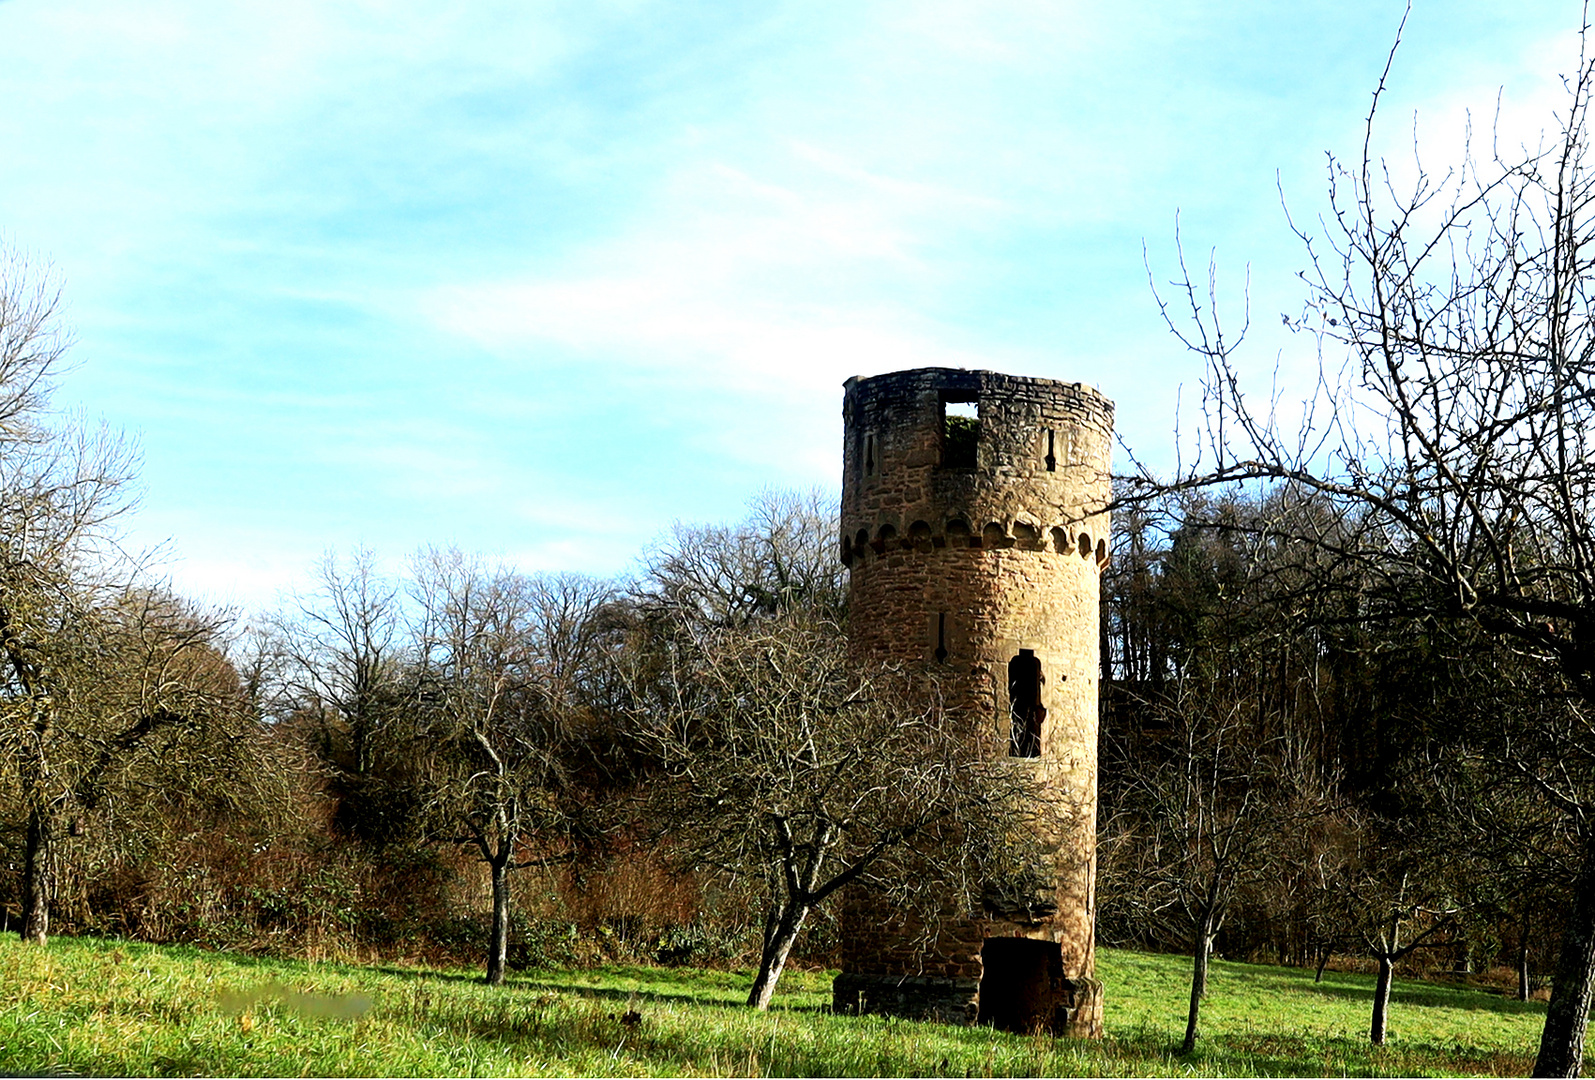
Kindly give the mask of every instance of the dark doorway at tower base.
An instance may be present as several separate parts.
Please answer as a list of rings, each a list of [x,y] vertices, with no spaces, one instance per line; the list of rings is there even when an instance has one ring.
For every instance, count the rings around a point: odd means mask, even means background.
[[[1102,985],[1092,978],[1070,979],[1064,976],[1061,946],[1054,941],[998,937],[985,940],[981,953],[983,971],[980,983],[977,1023],[1012,1032],[1097,1037],[1101,1035]]]
[[[983,972],[981,980],[978,1022],[1016,1033],[1030,1033],[1048,1026],[1052,982],[1062,977],[1061,949],[1058,943],[1020,938],[992,938],[986,940],[982,949]]]

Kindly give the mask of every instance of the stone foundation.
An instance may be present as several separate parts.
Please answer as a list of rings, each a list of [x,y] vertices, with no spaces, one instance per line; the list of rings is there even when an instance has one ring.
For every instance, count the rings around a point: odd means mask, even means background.
[[[926,1021],[963,1025],[985,1023],[1024,1033],[1042,1033],[1067,1037],[1098,1038],[1103,1032],[1103,986],[1096,978],[1056,978],[1032,1003],[1027,1015],[1013,1016],[1009,1025],[998,1022],[1001,1018],[983,1018],[979,980],[952,977],[865,975],[844,972],[833,982],[833,1012],[843,1015],[881,1014]]]
[[[966,1025],[975,1023],[978,1016],[979,979],[930,976],[902,976],[843,973],[833,982],[833,1012],[846,1015],[884,1014],[919,1020]]]

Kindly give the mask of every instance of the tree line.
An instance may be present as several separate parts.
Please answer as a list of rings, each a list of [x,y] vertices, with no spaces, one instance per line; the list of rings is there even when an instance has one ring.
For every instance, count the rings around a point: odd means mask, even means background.
[[[216,944],[305,949],[319,928],[380,954],[464,923],[490,983],[501,983],[532,926],[515,914],[518,872],[575,895],[609,866],[647,862],[656,874],[612,916],[612,931],[668,896],[678,938],[718,922],[759,965],[749,1002],[764,1007],[804,929],[847,887],[881,890],[933,917],[949,894],[976,911],[987,883],[1023,870],[1012,836],[1034,792],[1004,786],[945,712],[926,672],[861,668],[845,654],[846,576],[835,555],[836,509],[823,494],[765,492],[733,526],[676,525],[625,580],[533,573],[453,548],[424,548],[393,573],[369,550],[327,554],[278,610],[242,619],[182,601],[115,542],[133,463],[111,434],[41,425],[50,370],[61,354],[37,317],[11,353],[29,358],[30,392],[9,421],[22,453],[6,454],[14,544],[0,592],[5,622],[6,843],[14,870],[5,911],[24,937],[42,943],[58,915],[67,926],[182,939],[205,926]],[[1568,740],[1577,736],[1576,692],[1476,626],[1438,619],[1394,601],[1418,584],[1333,553],[1362,523],[1311,489],[1285,487],[1217,497],[1183,491],[1124,505],[1102,590],[1103,682],[1099,936],[1107,943],[1190,950],[1194,967],[1185,1045],[1195,1046],[1211,953],[1313,966],[1364,956],[1380,971],[1369,1035],[1382,1041],[1394,965],[1421,950],[1463,970],[1511,960],[1526,999],[1570,894],[1574,829],[1529,762],[1560,768],[1565,793],[1585,790]]]
[[[988,884],[1023,872],[1022,824],[1035,793],[982,766],[982,750],[943,706],[931,672],[860,665],[846,655],[846,576],[835,552],[836,509],[824,494],[767,492],[732,526],[676,525],[624,581],[531,572],[454,548],[424,548],[391,573],[370,550],[328,554],[280,609],[242,619],[179,598],[119,542],[136,463],[117,437],[46,410],[60,345],[51,292],[19,258],[7,263],[1,505],[9,516],[0,591],[3,728],[4,918],[26,939],[43,944],[52,927],[295,951],[325,945],[401,954],[423,942],[476,954],[490,983],[502,983],[516,956],[548,957],[547,931],[516,908],[556,909],[574,935],[638,937],[644,912],[659,912],[649,959],[713,959],[706,937],[758,965],[748,1002],[764,1008],[805,930],[823,959],[837,893],[872,888],[935,919],[946,903],[978,911]],[[1211,953],[1312,966],[1362,956],[1379,970],[1369,1037],[1382,1041],[1395,965],[1424,953],[1460,971],[1511,962],[1522,998],[1550,962],[1580,868],[1577,808],[1590,796],[1579,684],[1470,619],[1445,618],[1418,600],[1432,584],[1403,563],[1347,557],[1371,522],[1308,484],[1280,484],[1210,495],[1203,484],[1123,500],[1103,592],[1099,936],[1107,943],[1190,950],[1194,965],[1185,1046],[1196,1045]],[[628,893],[585,926],[569,915],[616,868],[632,875]]]

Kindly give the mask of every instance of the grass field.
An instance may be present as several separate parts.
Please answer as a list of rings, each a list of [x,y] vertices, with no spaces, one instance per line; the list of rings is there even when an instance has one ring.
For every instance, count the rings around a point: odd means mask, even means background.
[[[497,991],[479,984],[474,973],[292,962],[111,941],[58,939],[41,951],[7,937],[0,945],[0,1074],[161,1075],[1083,1075],[1526,1075],[1543,1019],[1543,1005],[1517,1003],[1489,993],[1397,981],[1392,1005],[1390,1042],[1377,1051],[1365,1041],[1372,977],[1329,973],[1321,985],[1297,969],[1214,962],[1204,1041],[1189,1059],[1172,1053],[1182,1029],[1187,975],[1183,959],[1103,949],[1098,964],[1108,995],[1107,1037],[1099,1042],[1072,1042],[894,1020],[829,1016],[829,974],[788,972],[768,1015],[742,1009],[748,975],[685,969],[629,968],[523,973]]]

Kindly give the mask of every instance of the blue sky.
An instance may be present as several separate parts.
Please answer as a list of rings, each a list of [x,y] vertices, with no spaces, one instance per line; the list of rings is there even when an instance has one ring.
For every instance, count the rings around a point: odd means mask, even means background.
[[[1233,290],[1251,266],[1252,368],[1304,379],[1311,343],[1280,336],[1278,313],[1299,309],[1301,252],[1287,233],[1275,181],[1304,221],[1324,207],[1325,151],[1351,155],[1402,7],[1392,2],[716,2],[272,0],[0,0],[0,236],[55,263],[78,342],[58,397],[140,437],[144,499],[130,532],[136,545],[170,541],[169,573],[183,590],[251,607],[300,580],[323,549],[366,543],[396,562],[424,542],[504,554],[527,568],[617,572],[674,520],[727,520],[762,486],[836,485],[845,377],[937,363],[1091,382],[1118,401],[1121,436],[1146,460],[1169,461],[1179,386],[1188,401],[1199,372],[1162,327],[1142,267],[1143,241],[1160,276],[1171,273],[1175,213],[1196,259],[1213,247]],[[1508,131],[1532,138],[1575,56],[1576,3],[1415,2],[1383,115],[1380,147],[1404,158],[1414,129],[1437,160],[1456,150],[1466,112],[1489,116],[1501,90]]]

